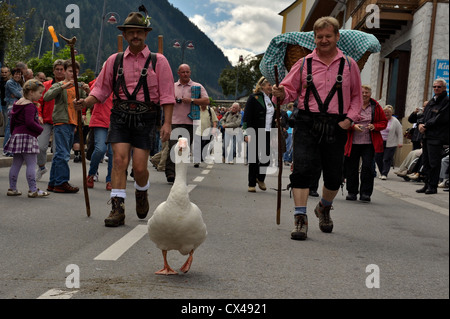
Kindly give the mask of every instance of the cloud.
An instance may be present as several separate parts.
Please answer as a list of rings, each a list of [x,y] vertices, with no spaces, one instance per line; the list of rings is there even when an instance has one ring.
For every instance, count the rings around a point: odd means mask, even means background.
[[[278,13],[291,4],[292,0],[275,1],[271,0],[262,0],[256,3],[252,0],[210,0],[210,4],[214,6],[213,15],[197,14],[189,19],[195,24],[217,44],[223,51],[233,64],[236,64],[240,55],[246,56],[250,54],[254,55],[262,53],[266,50],[270,40],[281,32],[282,20]],[[218,20],[213,20],[218,16],[222,18]]]

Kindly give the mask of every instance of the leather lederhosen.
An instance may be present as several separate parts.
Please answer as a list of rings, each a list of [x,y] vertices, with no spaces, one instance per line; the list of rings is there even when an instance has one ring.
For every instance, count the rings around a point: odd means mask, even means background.
[[[152,120],[156,121],[157,126],[160,127],[161,110],[160,105],[152,101],[151,100],[147,82],[148,68],[151,61],[154,71],[156,67],[156,54],[152,53],[146,61],[139,80],[132,94],[128,91],[125,79],[123,67],[123,53],[119,53],[116,58],[114,66],[113,85],[113,91],[114,95],[112,113],[116,116],[117,122],[132,128],[139,130],[145,128],[145,121]],[[137,95],[142,87],[144,94],[144,101],[137,101]],[[119,92],[121,88],[127,99],[125,100],[121,99]]]

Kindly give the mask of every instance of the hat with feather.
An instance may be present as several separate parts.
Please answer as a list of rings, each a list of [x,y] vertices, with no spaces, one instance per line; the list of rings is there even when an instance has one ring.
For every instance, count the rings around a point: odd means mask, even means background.
[[[139,10],[144,12],[145,16],[143,15],[139,12],[131,12],[125,20],[123,25],[117,27],[119,30],[124,31],[128,28],[136,28],[143,29],[146,31],[151,31],[152,29],[150,26],[150,21],[151,17],[149,17],[148,13],[144,6],[140,6]]]

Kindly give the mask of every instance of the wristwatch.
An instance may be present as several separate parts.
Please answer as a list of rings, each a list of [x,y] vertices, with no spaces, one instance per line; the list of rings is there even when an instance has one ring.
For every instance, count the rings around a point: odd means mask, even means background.
[[[191,103],[194,103],[194,99],[192,97],[191,99]]]

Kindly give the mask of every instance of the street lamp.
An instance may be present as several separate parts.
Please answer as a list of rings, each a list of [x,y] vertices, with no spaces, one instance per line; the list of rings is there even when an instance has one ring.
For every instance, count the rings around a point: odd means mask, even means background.
[[[241,66],[244,61],[244,59],[243,55],[240,55],[239,58],[239,62],[237,68],[236,82],[235,97],[235,101],[237,101],[238,89],[239,73],[240,68],[239,67],[239,63]]]
[[[100,71],[101,57],[101,53],[103,38],[103,31],[105,23],[105,22],[112,25],[116,24],[120,21],[120,17],[118,13],[114,12],[112,12],[106,13],[106,0],[104,0],[103,9],[102,20],[101,24],[99,40],[96,65],[95,71],[95,75],[98,76]]]
[[[181,64],[185,63],[184,62],[184,53],[186,48],[189,50],[194,50],[195,48],[192,40],[175,40],[173,47],[177,49],[181,49],[182,51],[182,60]],[[179,43],[182,42],[182,44]]]

